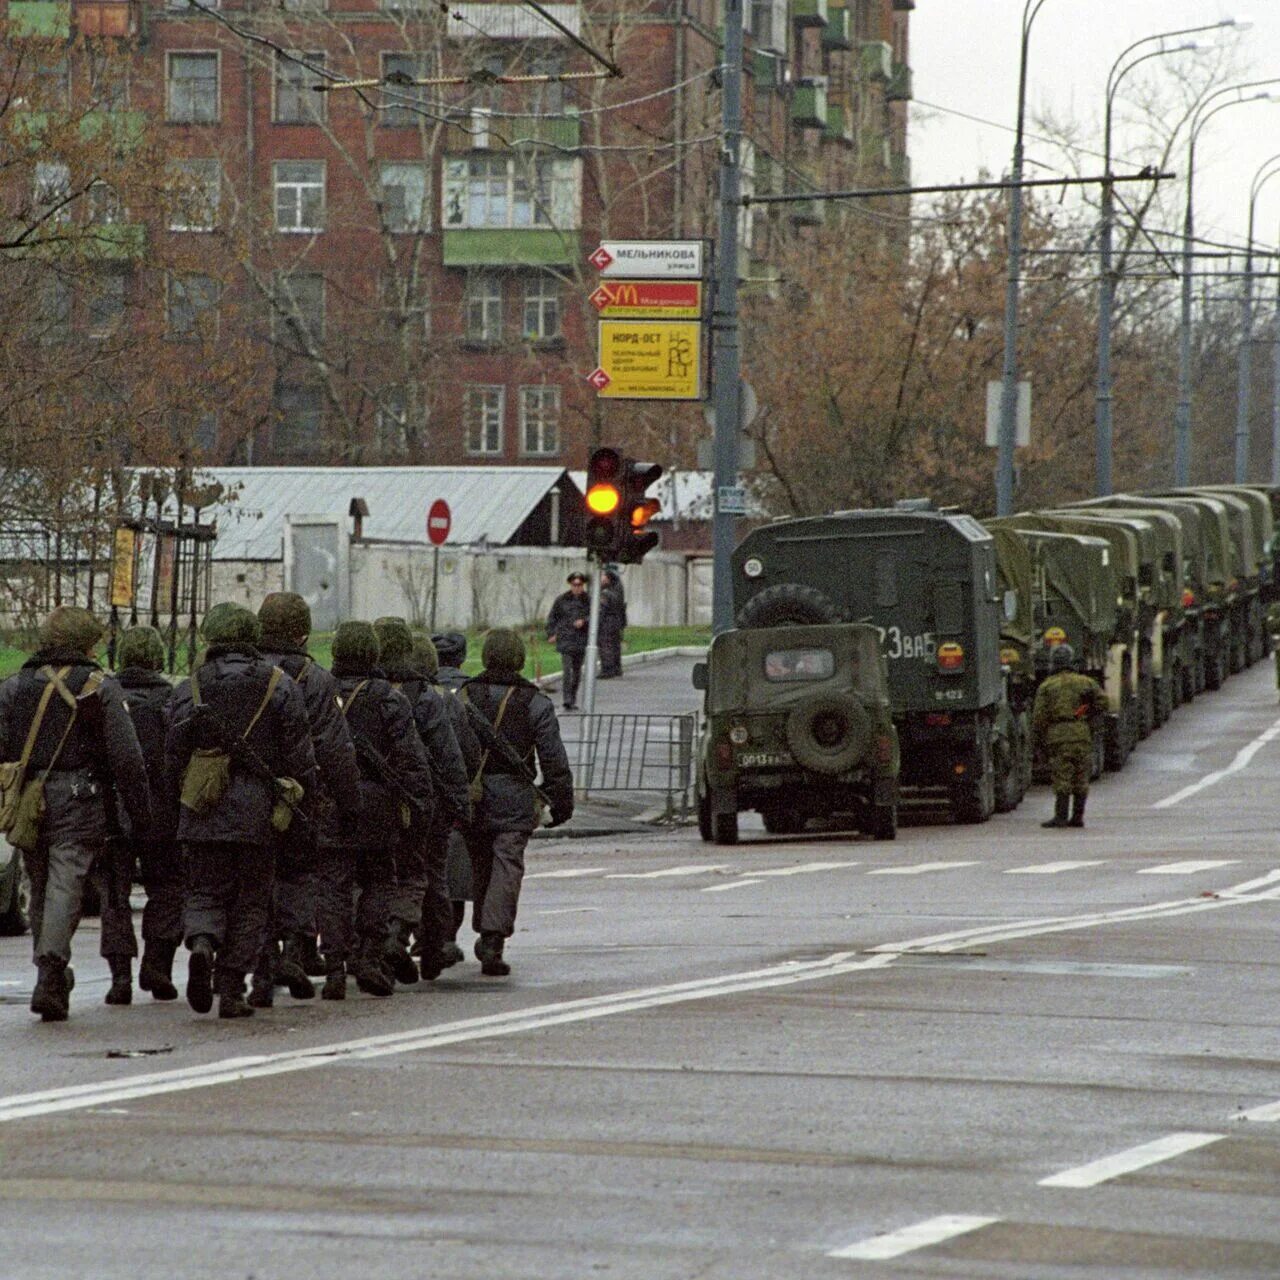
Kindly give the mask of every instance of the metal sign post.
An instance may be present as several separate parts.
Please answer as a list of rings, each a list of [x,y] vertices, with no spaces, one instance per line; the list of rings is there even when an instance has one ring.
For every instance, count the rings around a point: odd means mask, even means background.
[[[436,499],[429,509],[427,521],[427,536],[433,547],[433,564],[430,615],[430,630],[434,633],[436,629],[440,557],[440,548],[447,541],[451,528],[451,511],[445,499]]]
[[[582,699],[584,713],[588,716],[595,714],[596,668],[598,657],[598,638],[601,604],[600,580],[603,564],[602,559],[592,555],[591,560],[592,567],[589,590],[589,612],[587,646],[584,659]]]

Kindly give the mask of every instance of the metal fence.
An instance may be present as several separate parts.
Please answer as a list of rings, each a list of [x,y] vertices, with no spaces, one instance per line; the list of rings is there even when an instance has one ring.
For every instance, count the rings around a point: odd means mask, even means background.
[[[579,796],[606,793],[654,794],[663,796],[663,820],[672,821],[687,819],[693,808],[695,747],[698,715],[652,715],[628,713],[565,716],[559,723]]]

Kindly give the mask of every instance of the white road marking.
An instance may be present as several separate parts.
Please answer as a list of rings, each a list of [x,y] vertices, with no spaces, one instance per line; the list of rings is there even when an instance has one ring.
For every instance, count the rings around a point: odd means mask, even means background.
[[[605,868],[571,868],[551,871],[534,873],[525,875],[524,880],[553,879],[563,879],[580,878],[604,873]]]
[[[1039,1186],[1066,1188],[1090,1188],[1119,1177],[1223,1140],[1226,1135],[1209,1133],[1179,1132],[1053,1175],[1039,1181]]]
[[[1043,921],[1026,921],[998,930],[987,929],[888,944],[867,955],[844,951],[813,961],[799,961],[671,985],[635,989],[319,1046],[230,1058],[195,1066],[0,1097],[0,1123],[252,1079],[504,1036],[686,1002],[834,978],[847,974],[889,968],[899,955],[948,948],[941,940],[983,935],[992,941],[1094,926],[1120,918],[1120,912]],[[1146,918],[1239,906],[1280,898],[1279,870],[1220,892],[1216,899],[1177,900],[1141,909]]]
[[[724,864],[706,865],[682,866],[640,873],[610,873],[605,879],[643,880],[667,878],[687,877],[722,871],[730,869],[725,863]]]
[[[1004,870],[1004,874],[1044,875],[1057,874],[1078,869],[1095,866],[1104,865],[1107,860],[1066,860],[1036,864]]]
[[[785,867],[754,871],[747,874],[757,877],[783,877],[856,867],[862,864],[856,861],[844,861],[840,862],[814,862]]]
[[[838,1259],[875,1261],[892,1259],[913,1251],[940,1243],[998,1222],[999,1218],[970,1215],[947,1214],[928,1219],[898,1230],[871,1237],[828,1253],[828,1257]]]
[[[1229,776],[1246,768],[1253,758],[1262,747],[1280,735],[1280,719],[1238,752],[1231,764],[1220,770],[1211,773],[1154,804],[1152,808],[1161,809],[1172,807],[1214,785]]]
[[[762,884],[763,880],[752,878],[744,878],[729,881],[725,883],[704,887],[698,891],[702,892],[724,892],[748,886]]]
[[[1240,1120],[1261,1123],[1267,1123],[1280,1122],[1280,1100],[1250,1109],[1233,1118]]]
[[[563,908],[542,910],[535,913],[541,916],[555,916],[567,914],[586,913],[599,913],[602,908],[584,906],[584,907]]]
[[[1137,874],[1160,875],[1188,875],[1232,865],[1238,865],[1239,860],[1191,860],[1168,863],[1140,869]]]
[[[979,861],[936,861],[904,866],[881,868],[868,872],[869,875],[914,875],[963,867],[981,865]]]

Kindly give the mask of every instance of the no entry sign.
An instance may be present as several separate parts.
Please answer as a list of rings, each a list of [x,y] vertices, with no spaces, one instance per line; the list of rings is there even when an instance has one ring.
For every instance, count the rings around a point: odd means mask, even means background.
[[[427,537],[429,542],[437,547],[446,543],[451,529],[451,513],[448,503],[443,499],[436,499],[430,506],[427,518]]]

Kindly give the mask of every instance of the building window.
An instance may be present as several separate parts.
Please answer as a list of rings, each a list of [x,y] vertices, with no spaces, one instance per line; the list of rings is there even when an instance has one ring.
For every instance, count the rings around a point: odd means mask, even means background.
[[[36,59],[35,72],[35,81],[37,88],[35,110],[66,110],[70,102],[70,65],[68,59],[64,56],[44,62]]]
[[[323,341],[325,329],[325,282],[320,273],[278,272],[275,279],[272,336],[274,342],[285,344],[305,354],[312,351]]]
[[[217,310],[220,289],[218,282],[209,276],[197,274],[183,275],[169,273],[167,285],[167,318],[166,333],[168,337],[178,339],[215,338],[217,333]]]
[[[487,154],[446,158],[443,203],[445,228],[540,228],[577,229],[579,225],[579,163],[575,158],[522,154],[517,155]]]
[[[464,297],[465,337],[472,342],[499,343],[502,337],[502,318],[503,296],[501,276],[489,273],[473,273],[467,276]]]
[[[522,454],[544,456],[560,453],[561,388],[555,384],[520,387],[520,428],[521,448]]]
[[[95,181],[90,186],[87,193],[87,219],[90,224],[100,226],[120,224],[125,220],[125,213],[119,194],[110,184],[103,181]]]
[[[402,127],[415,126],[432,117],[415,108],[413,102],[426,102],[431,91],[429,86],[414,85],[414,82],[430,78],[433,73],[433,60],[422,55],[384,51],[381,55],[382,77],[391,92],[384,90],[381,97],[382,108],[378,117],[380,124],[390,127]]]
[[[387,231],[408,233],[428,230],[430,224],[427,167],[424,163],[382,163],[380,175],[383,226]]]
[[[90,100],[94,108],[107,111],[127,108],[129,97],[129,78],[127,68],[120,65],[121,61],[115,54],[94,46],[90,41],[86,48],[90,95]]]
[[[314,86],[324,83],[324,78],[319,72],[324,68],[325,56],[323,52],[282,52],[277,52],[275,64],[275,122],[285,124],[313,124],[325,119],[326,94],[316,92]]]
[[[323,161],[279,161],[274,164],[276,231],[290,233],[316,233],[323,230],[325,210],[325,165]]]
[[[206,410],[180,411],[176,410],[169,415],[170,436],[177,448],[193,447],[207,455],[216,449],[218,437],[219,418],[216,411]]]
[[[382,458],[407,456],[420,446],[422,437],[421,425],[410,404],[410,398],[404,386],[394,386],[385,389],[379,401],[375,419],[376,447],[378,455]]]
[[[219,117],[219,63],[217,53],[168,53],[167,58],[167,121],[179,123],[215,123]]]
[[[466,452],[473,455],[495,455],[502,453],[503,441],[503,424],[505,400],[505,388],[501,386],[470,386],[465,389],[464,406],[465,444]]]
[[[170,194],[171,206],[168,226],[170,231],[185,232],[207,232],[216,229],[221,189],[220,162],[216,159],[187,159],[170,162]]]
[[[71,186],[69,165],[60,161],[36,161],[33,191],[34,212],[36,220],[60,223],[68,221],[70,216]]]
[[[543,273],[526,278],[524,285],[522,333],[526,341],[543,341],[558,338],[561,332],[561,294],[559,281],[551,275]]]
[[[72,310],[72,289],[67,280],[58,274],[51,274],[42,279],[40,287],[42,328],[38,332],[38,339],[41,345],[50,346],[66,343],[70,338]]]
[[[424,338],[429,338],[432,330],[432,301],[426,285],[414,280],[411,276],[388,272],[381,277],[379,287],[379,297],[383,323],[395,334],[407,326],[417,329]]]
[[[277,420],[274,427],[274,446],[277,453],[283,456],[295,456],[315,453],[322,445],[324,426],[324,397],[320,387],[303,384],[280,384],[276,390],[276,404]]]
[[[108,338],[119,330],[124,317],[126,280],[123,272],[108,269],[100,274],[90,287],[87,308],[87,329],[89,337],[96,339]]]
[[[532,103],[534,114],[561,114],[564,110],[564,83],[557,80],[551,80],[545,83],[536,83],[530,86],[533,90]],[[565,67],[563,51],[557,48],[532,51],[529,57],[528,74],[557,77],[563,74]]]

